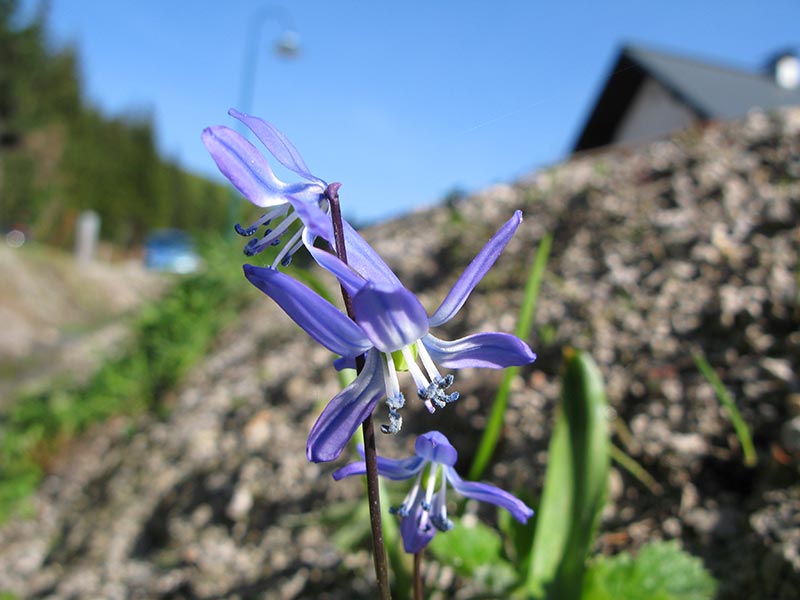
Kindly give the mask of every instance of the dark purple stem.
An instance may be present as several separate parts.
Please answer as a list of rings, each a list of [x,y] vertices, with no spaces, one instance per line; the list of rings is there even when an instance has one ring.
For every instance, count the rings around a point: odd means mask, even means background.
[[[423,600],[423,585],[421,569],[422,557],[423,549],[414,554],[413,567],[413,596],[414,600]]]
[[[388,566],[382,531],[380,499],[377,465],[377,456],[373,418],[371,412],[362,424],[362,429],[364,441],[364,455],[366,466],[367,491],[371,526],[374,563],[380,600],[391,600],[391,594],[388,577]],[[331,183],[325,191],[325,196],[330,204],[336,254],[342,262],[347,263],[347,259],[341,212],[338,194],[341,183]],[[354,319],[351,297],[342,286],[341,291],[347,313],[350,318]],[[356,358],[356,369],[359,374],[364,366],[365,359],[363,355]]]

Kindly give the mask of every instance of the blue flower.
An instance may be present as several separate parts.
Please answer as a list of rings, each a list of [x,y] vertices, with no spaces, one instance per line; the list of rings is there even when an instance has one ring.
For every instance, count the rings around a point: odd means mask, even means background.
[[[229,113],[249,128],[279,163],[306,181],[286,184],[275,176],[267,161],[254,145],[237,132],[225,126],[207,127],[202,134],[202,140],[220,170],[241,193],[255,205],[269,210],[249,227],[236,226],[236,232],[245,237],[254,236],[263,226],[265,230],[261,237],[254,237],[245,247],[245,254],[252,256],[271,246],[284,245],[273,263],[273,268],[279,264],[287,265],[291,260],[292,255],[305,244],[310,245],[314,241],[304,236],[305,226],[315,219],[328,220],[329,205],[327,200],[328,184],[311,173],[300,154],[291,142],[273,125],[261,119],[230,109]],[[299,217],[303,224],[290,233]]]
[[[515,519],[524,524],[534,514],[533,510],[513,495],[489,484],[461,480],[454,468],[457,458],[457,452],[444,435],[437,431],[432,431],[417,437],[414,456],[399,460],[377,457],[377,474],[392,480],[406,480],[415,477],[414,485],[400,506],[391,511],[402,517],[401,532],[406,553],[416,553],[423,549],[438,531],[449,531],[453,526],[447,515],[446,492],[448,483],[456,492],[465,497],[493,504],[508,510]],[[363,460],[346,465],[333,473],[333,478],[337,481],[348,476],[365,474],[366,466]],[[422,483],[424,470],[430,464],[424,489]],[[363,446],[358,446],[359,453],[363,456]],[[438,481],[441,485],[436,489]]]
[[[245,265],[244,272],[249,281],[269,296],[302,328],[315,340],[341,357],[336,363],[337,369],[354,365],[355,357],[366,354],[364,368],[355,380],[328,403],[313,427],[307,443],[307,458],[315,462],[324,462],[336,459],[357,428],[373,410],[379,399],[386,398],[391,421],[381,429],[386,433],[398,432],[402,423],[398,411],[405,403],[398,377],[398,370],[407,370],[413,378],[418,394],[430,412],[458,399],[458,393],[445,391],[453,384],[453,375],[442,376],[436,365],[449,369],[483,367],[496,369],[532,363],[536,357],[526,343],[513,335],[494,332],[476,334],[452,341],[444,341],[429,333],[429,329],[449,321],[461,307],[479,281],[492,265],[521,222],[521,214],[518,210],[499,230],[473,260],[437,309],[430,318],[417,297],[404,287],[378,257],[369,270],[372,279],[366,279],[330,254],[310,248],[317,259],[332,270],[352,295],[354,321],[305,285],[274,269]],[[361,260],[370,255],[364,248],[355,254]]]

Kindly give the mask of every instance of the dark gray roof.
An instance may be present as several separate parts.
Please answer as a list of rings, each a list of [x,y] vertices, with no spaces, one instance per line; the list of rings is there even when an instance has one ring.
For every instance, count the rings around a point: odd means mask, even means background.
[[[771,74],[737,69],[635,46],[626,46],[621,49],[608,77],[572,150],[577,151],[603,146],[611,142],[615,131],[640,87],[648,77],[660,82],[667,90],[691,109],[699,119],[723,119],[740,117],[756,106],[767,110],[789,105],[800,105],[800,89],[785,89],[776,84]]]
[[[624,51],[633,61],[638,63],[656,79],[691,106],[703,118],[733,118],[741,116],[756,106],[767,110],[789,105],[800,105],[800,89],[785,89],[776,84],[771,75],[765,72],[750,72],[721,66],[637,47],[627,47]]]

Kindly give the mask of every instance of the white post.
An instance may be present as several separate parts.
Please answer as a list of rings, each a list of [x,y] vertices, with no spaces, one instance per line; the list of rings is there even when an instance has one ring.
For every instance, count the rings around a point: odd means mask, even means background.
[[[99,237],[100,223],[100,217],[95,211],[89,210],[85,210],[79,216],[76,227],[75,250],[76,261],[81,267],[93,262]]]

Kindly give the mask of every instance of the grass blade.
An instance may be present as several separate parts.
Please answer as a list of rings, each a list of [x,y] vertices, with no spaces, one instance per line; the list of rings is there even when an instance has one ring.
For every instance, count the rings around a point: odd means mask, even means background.
[[[695,364],[713,388],[718,399],[727,412],[743,450],[745,466],[754,467],[757,463],[757,457],[749,429],[733,399],[704,355],[701,351],[694,351],[693,356]]]
[[[519,367],[511,367],[506,369],[497,393],[474,460],[469,472],[469,478],[473,480],[480,480],[492,457],[502,431],[512,381],[519,371]],[[520,312],[515,334],[523,340],[529,339],[543,275],[548,261],[553,236],[549,233],[544,235],[537,249],[524,292],[523,302]]]

